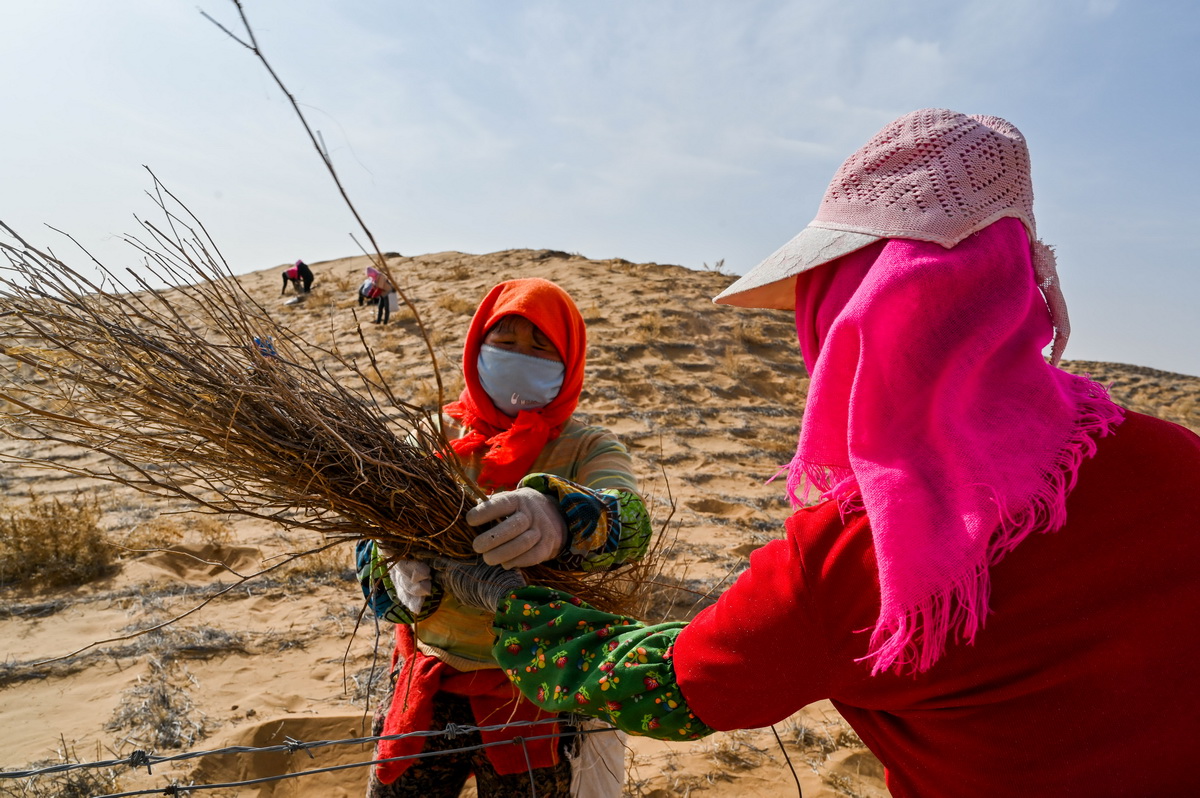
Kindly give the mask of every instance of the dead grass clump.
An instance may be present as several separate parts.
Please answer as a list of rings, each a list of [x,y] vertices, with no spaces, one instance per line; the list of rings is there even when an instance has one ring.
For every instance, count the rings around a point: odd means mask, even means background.
[[[455,294],[445,294],[438,298],[436,302],[437,306],[452,313],[460,315],[473,315],[476,308],[475,303],[471,300]]]
[[[837,721],[825,721],[812,724],[801,718],[787,720],[782,726],[781,736],[785,742],[801,748],[818,750],[826,755],[844,746],[861,747],[862,743],[855,732],[845,724]]]
[[[748,349],[756,347],[761,347],[773,344],[777,342],[766,334],[762,327],[761,323],[752,322],[740,317],[733,325],[731,336],[733,341]]]
[[[390,678],[389,669],[386,661],[378,661],[349,675],[348,693],[351,703],[371,707],[376,707],[386,694]]]
[[[140,633],[125,645],[108,649],[107,654],[114,658],[139,658],[150,655],[165,663],[169,664],[180,658],[207,658],[234,653],[247,654],[251,652],[244,633],[206,626],[181,627],[173,624],[159,628],[150,628],[154,624],[143,623],[130,626],[124,631]]]
[[[84,798],[117,792],[121,787],[120,780],[115,769],[89,767],[30,777],[22,779],[0,779],[0,796],[7,798]],[[57,765],[76,764],[82,762],[73,749],[63,741],[60,746],[57,758],[30,763],[24,770],[36,770]],[[98,743],[94,760],[99,761],[104,757]]]
[[[353,273],[331,274],[326,277],[327,281],[332,284],[333,291],[340,294],[356,294],[358,286],[361,282],[362,272],[355,272]]]
[[[408,400],[411,404],[429,409],[431,411],[436,408],[439,397],[436,391],[431,390],[428,383],[420,382],[413,386],[414,390]],[[445,396],[456,400],[465,388],[465,381],[460,373],[446,383]]]
[[[28,501],[22,504],[7,502],[0,504],[0,588],[35,580],[42,586],[48,587],[89,582],[110,572],[115,558],[114,547],[107,542],[99,523],[102,515],[101,501],[93,494],[78,492],[68,499],[43,498],[31,492]]]
[[[660,315],[652,313],[639,317],[634,328],[631,332],[634,340],[645,343],[658,343],[663,339],[666,327]]]
[[[348,552],[346,546],[339,545],[331,548],[308,552],[291,560],[281,569],[280,578],[289,582],[309,585],[316,584],[342,583],[355,578],[355,570],[352,560],[352,553]]]
[[[719,371],[724,375],[736,381],[740,381],[751,375],[755,368],[757,362],[735,346],[731,345],[726,347],[720,362]]]
[[[780,730],[780,736],[784,743],[800,749],[806,754],[807,761],[815,766],[824,764],[833,753],[841,749],[865,750],[866,746],[856,732],[841,719],[824,721],[815,724],[811,724],[802,719],[790,719],[783,724]]]
[[[148,660],[149,672],[144,676],[139,676],[136,684],[122,695],[125,700],[105,726],[105,730],[126,732],[120,743],[148,750],[179,749],[191,746],[206,735],[208,731],[205,716],[196,708],[189,695],[188,690],[197,686],[196,680],[186,669],[169,662],[165,664],[152,657]]]
[[[202,542],[218,546],[229,545],[233,540],[233,531],[228,523],[221,517],[210,515],[200,515],[190,519],[190,526]]]
[[[770,758],[767,751],[754,745],[748,732],[734,731],[712,736],[701,745],[701,750],[724,770],[732,772],[750,770],[757,768]]]
[[[580,307],[580,313],[584,320],[585,324],[589,326],[606,320],[607,316],[604,310],[595,302],[585,307]]]
[[[146,522],[136,524],[126,530],[110,530],[109,537],[118,548],[118,556],[135,556],[149,550],[165,548],[178,544],[186,535],[186,530],[183,524],[171,516],[158,516]]]

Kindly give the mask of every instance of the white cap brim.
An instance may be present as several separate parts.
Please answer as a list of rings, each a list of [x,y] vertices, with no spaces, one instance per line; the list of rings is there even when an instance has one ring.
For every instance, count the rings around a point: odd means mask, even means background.
[[[794,309],[794,283],[796,275],[863,248],[879,240],[878,236],[809,225],[791,240],[719,294],[713,301],[718,304],[755,308]]]

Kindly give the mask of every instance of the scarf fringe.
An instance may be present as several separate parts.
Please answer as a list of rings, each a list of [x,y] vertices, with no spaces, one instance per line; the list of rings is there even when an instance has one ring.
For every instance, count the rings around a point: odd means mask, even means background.
[[[837,501],[842,520],[850,514],[864,510],[862,494],[853,472],[847,467],[815,464],[804,461],[798,451],[792,461],[779,470],[788,470],[787,489],[788,497],[793,507],[797,508],[831,500]],[[816,502],[805,501],[805,497],[814,489],[819,492]]]
[[[858,661],[870,661],[873,675],[888,671],[919,673],[927,670],[940,659],[952,634],[954,641],[971,645],[986,622],[990,593],[990,570],[1030,535],[1055,532],[1066,523],[1066,499],[1076,483],[1080,465],[1096,453],[1098,439],[1111,434],[1124,419],[1124,410],[1112,402],[1106,387],[1086,376],[1071,375],[1071,387],[1077,394],[1078,418],[1063,448],[1042,474],[1040,488],[1020,507],[1007,507],[998,500],[998,525],[979,561],[944,589],[911,606],[896,618],[880,618],[871,635],[869,653]],[[812,485],[824,489],[823,498],[836,499],[843,514],[862,508],[862,497],[849,470],[794,462],[799,467],[789,474],[789,491],[794,502],[798,499],[793,487]]]

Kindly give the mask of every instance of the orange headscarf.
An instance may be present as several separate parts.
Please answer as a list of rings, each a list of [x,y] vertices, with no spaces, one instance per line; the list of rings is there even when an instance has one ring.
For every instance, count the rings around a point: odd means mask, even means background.
[[[527,473],[546,444],[557,437],[577,406],[583,383],[586,347],[586,332],[583,318],[570,296],[556,284],[540,278],[527,278],[503,282],[493,288],[482,301],[472,320],[464,346],[463,367],[466,387],[458,400],[444,406],[444,412],[465,427],[463,436],[449,442],[456,453],[463,460],[482,452],[479,484],[489,491],[511,489]],[[497,408],[484,390],[478,376],[477,359],[486,334],[502,318],[510,315],[521,316],[535,325],[555,346],[564,363],[563,385],[558,395],[545,407],[530,411],[522,410],[512,419]]]

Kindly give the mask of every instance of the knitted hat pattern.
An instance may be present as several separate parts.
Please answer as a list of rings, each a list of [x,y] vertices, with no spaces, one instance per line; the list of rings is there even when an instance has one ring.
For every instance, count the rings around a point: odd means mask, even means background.
[[[825,192],[815,219],[791,240],[714,298],[714,302],[745,307],[793,309],[795,276],[885,239],[908,239],[938,243],[947,250],[1006,216],[1020,219],[1029,236],[1031,257],[1038,283],[1049,308],[1055,332],[1050,359],[1055,365],[1060,361],[1071,330],[1052,249],[1037,239],[1029,154],[1024,137],[1014,125],[996,116],[968,115],[945,109],[922,109],[903,115],[883,128],[840,166]]]
[[[943,109],[924,109],[907,114],[889,124],[843,163],[827,188],[812,226],[867,234],[881,238],[903,238],[930,241],[949,248],[1002,217],[1016,217],[1023,222],[1032,240],[1036,238],[1029,156],[1025,140],[1017,128],[999,117],[976,115],[970,116]]]

